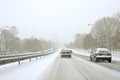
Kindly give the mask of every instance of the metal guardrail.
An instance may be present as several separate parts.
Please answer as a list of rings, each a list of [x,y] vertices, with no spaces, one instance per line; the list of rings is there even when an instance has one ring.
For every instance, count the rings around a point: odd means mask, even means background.
[[[4,55],[0,56],[0,65],[2,65],[13,62],[18,62],[19,66],[21,64],[19,63],[23,60],[29,59],[30,62],[31,60],[31,58],[36,58],[37,60],[37,56],[38,57],[44,56],[54,53],[54,50],[49,50],[47,51],[46,49],[44,53],[44,51],[42,52],[38,52],[28,53],[16,54],[8,55]]]

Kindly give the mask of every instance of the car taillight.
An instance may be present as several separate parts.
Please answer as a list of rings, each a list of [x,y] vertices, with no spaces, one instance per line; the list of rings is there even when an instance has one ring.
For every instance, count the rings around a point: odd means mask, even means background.
[[[96,56],[101,55],[99,54],[101,53],[97,53],[97,54],[94,55]]]
[[[106,54],[110,56],[112,55],[110,54]]]

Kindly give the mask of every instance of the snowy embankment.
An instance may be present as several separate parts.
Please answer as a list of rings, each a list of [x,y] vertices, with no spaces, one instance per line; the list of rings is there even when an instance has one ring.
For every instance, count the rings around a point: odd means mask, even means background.
[[[19,66],[17,62],[4,65],[1,65],[0,68],[0,80],[36,80],[41,73],[49,66],[49,64],[53,62],[58,55],[59,54],[57,51],[56,53],[49,55],[39,58],[37,59],[39,60],[32,59],[32,61],[30,62],[26,60],[24,61],[22,61],[24,62],[20,65]]]
[[[112,54],[113,57],[112,58],[113,61],[119,61],[120,63],[120,54],[116,53]]]
[[[90,53],[88,51],[87,54],[84,50],[74,49],[73,48],[73,53],[82,55],[89,56],[90,56]]]
[[[88,56],[90,56],[90,52],[85,52],[84,50],[74,49],[73,52],[77,54]],[[112,53],[112,61],[119,61],[120,63],[120,53]]]

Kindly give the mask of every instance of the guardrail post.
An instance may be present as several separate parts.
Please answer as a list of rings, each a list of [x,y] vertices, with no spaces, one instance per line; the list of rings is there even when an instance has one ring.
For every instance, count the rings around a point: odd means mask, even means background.
[[[28,60],[31,61],[31,58]]]
[[[19,66],[21,64],[19,60],[18,63]]]
[[[26,60],[26,59],[30,61],[32,61],[32,58],[36,58],[37,61],[39,58],[40,56],[40,58],[44,58],[48,55],[52,53],[49,52],[45,52],[38,54],[39,53],[33,54],[35,53],[25,54],[20,54],[8,55],[0,57],[1,58],[0,63],[1,64],[5,64],[13,62],[18,62],[18,65],[21,65],[22,64],[22,60]],[[3,59],[3,60],[2,61],[2,59]]]

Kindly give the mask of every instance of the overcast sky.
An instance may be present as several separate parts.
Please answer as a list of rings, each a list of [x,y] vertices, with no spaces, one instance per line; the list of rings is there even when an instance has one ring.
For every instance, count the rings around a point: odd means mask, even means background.
[[[57,39],[58,43],[60,41],[65,43],[70,41],[73,40],[73,35],[77,34],[78,33],[89,33],[91,27],[87,25],[90,24],[94,24],[96,20],[97,20],[105,16],[110,16],[114,15],[115,12],[120,11],[120,1],[118,0],[0,0],[0,27],[7,26],[16,26],[19,30],[19,36],[23,38],[33,36],[47,39],[52,40],[53,38],[53,34],[56,33],[57,33]]]

